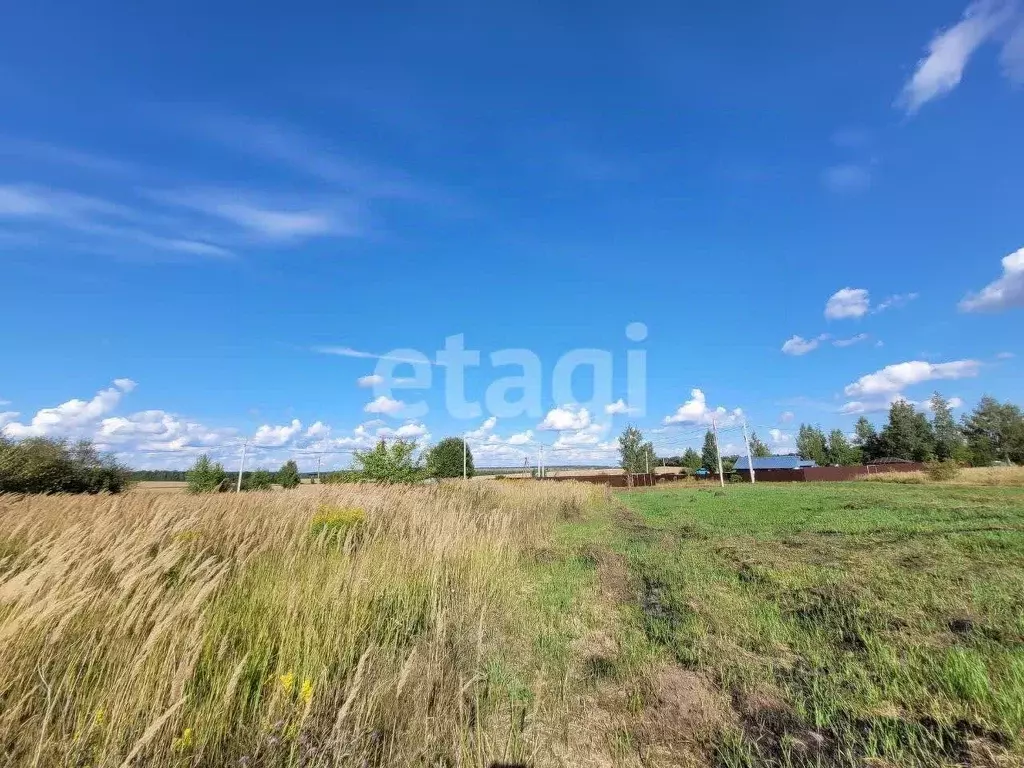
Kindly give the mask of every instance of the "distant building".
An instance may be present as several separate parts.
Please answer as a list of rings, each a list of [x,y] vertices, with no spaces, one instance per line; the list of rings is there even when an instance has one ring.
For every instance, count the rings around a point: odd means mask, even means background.
[[[752,458],[755,476],[768,481],[772,480],[772,475],[777,474],[780,478],[784,475],[789,475],[799,470],[817,467],[816,463],[811,460],[804,460],[797,456],[771,456],[769,457],[756,457]],[[742,455],[736,463],[734,469],[743,479],[749,480],[750,468],[747,457]]]

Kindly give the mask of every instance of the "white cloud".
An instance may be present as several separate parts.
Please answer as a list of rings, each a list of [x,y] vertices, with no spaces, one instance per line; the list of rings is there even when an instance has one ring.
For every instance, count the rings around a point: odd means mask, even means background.
[[[370,375],[362,376],[357,380],[358,386],[366,388],[372,387],[384,383],[384,377],[377,374],[372,374]]]
[[[613,403],[606,405],[604,409],[607,415],[626,414],[630,414],[635,412],[635,409],[628,406],[622,398]]]
[[[780,414],[779,421],[782,423],[788,423],[792,422],[795,418],[795,414],[791,411],[786,411]]]
[[[338,346],[318,346],[312,348],[312,351],[321,354],[364,359],[369,359],[388,360],[397,362],[416,363],[430,363],[432,362],[424,357],[417,357],[401,355],[383,354],[378,354],[354,349],[350,347]]]
[[[533,431],[528,429],[524,432],[514,434],[508,437],[505,442],[509,445],[523,445],[532,441],[533,437]]]
[[[548,431],[558,431],[581,430],[591,425],[591,415],[587,409],[574,404],[570,404],[550,410],[543,421],[537,426],[537,430]]]
[[[770,429],[768,433],[772,449],[777,453],[783,453],[795,447],[795,442],[792,434],[776,428],[777,429]]]
[[[253,444],[260,446],[273,447],[278,447],[283,446],[291,442],[294,437],[301,432],[302,424],[298,419],[294,419],[289,425],[275,426],[267,425],[263,425],[258,428],[252,440]]]
[[[879,313],[891,308],[900,308],[919,298],[919,293],[913,292],[905,294],[893,294],[885,299],[875,307],[874,312]]]
[[[742,415],[742,409],[738,408],[729,413],[724,407],[718,407],[712,410],[708,407],[704,393],[701,389],[696,388],[691,391],[691,399],[679,406],[674,414],[666,417],[663,421],[664,425],[681,424],[710,425],[715,420],[721,425],[734,424]]]
[[[331,432],[330,427],[318,420],[306,430],[305,437],[313,439],[317,439],[325,437]]]
[[[980,369],[980,362],[973,360],[963,360],[935,364],[923,361],[911,361],[888,366],[877,372],[863,376],[856,382],[845,387],[844,391],[847,396],[858,397],[889,394],[898,392],[906,387],[932,380],[957,379],[977,376]]]
[[[1024,247],[1003,258],[1001,262],[1003,270],[1002,276],[975,294],[969,294],[959,303],[959,310],[966,312],[983,312],[998,311],[1014,308],[1024,307]]]
[[[378,429],[377,434],[378,438],[390,437],[417,441],[428,439],[430,435],[428,428],[424,424],[417,422],[408,422],[395,429],[384,427]]]
[[[554,449],[596,446],[600,445],[610,426],[606,424],[591,423],[580,429],[568,432],[563,432],[553,444]]]
[[[147,453],[182,452],[191,449],[199,450],[224,446],[226,442],[234,438],[235,431],[226,429],[212,429],[161,410],[149,410],[136,413],[126,417],[120,416],[104,418],[93,436],[97,443],[106,450],[117,450],[130,453]]]
[[[861,333],[852,337],[844,339],[837,339],[832,342],[834,346],[842,348],[852,346],[867,340],[870,336],[865,333]]]
[[[927,102],[950,92],[961,83],[964,70],[973,53],[1008,22],[1013,19],[1017,4],[1014,0],[977,0],[967,8],[961,21],[950,28],[936,35],[928,44],[926,56],[919,61],[913,76],[906,84],[897,100],[896,105],[908,114],[914,114]],[[1010,73],[1017,73],[1015,65],[1017,49],[1012,38],[1004,50],[1004,65]]]
[[[10,411],[5,412],[0,412],[0,434],[2,434],[2,428],[13,421],[20,416],[20,412]]]
[[[377,413],[393,415],[402,410],[405,406],[405,402],[382,395],[364,406],[364,411],[368,413]]]
[[[497,417],[491,416],[486,419],[477,429],[467,432],[465,436],[467,439],[476,440],[484,439],[493,433],[498,421]]]
[[[832,166],[824,170],[822,177],[823,183],[830,190],[837,193],[849,193],[862,192],[870,187],[872,178],[870,169],[863,165],[851,163]]]
[[[810,339],[805,339],[799,335],[795,335],[786,341],[780,350],[785,354],[793,356],[802,356],[818,348],[821,342],[829,338],[828,334],[822,334],[817,337]]]
[[[847,287],[838,291],[828,299],[824,314],[827,319],[860,318],[868,313],[870,305],[869,292],[864,289],[856,289]]]
[[[18,438],[48,436],[75,436],[77,432],[95,424],[117,406],[124,394],[134,389],[136,383],[129,379],[117,379],[112,387],[100,391],[89,401],[74,399],[54,407],[41,409],[33,418],[30,425],[12,421],[3,427],[3,433],[9,437]]]

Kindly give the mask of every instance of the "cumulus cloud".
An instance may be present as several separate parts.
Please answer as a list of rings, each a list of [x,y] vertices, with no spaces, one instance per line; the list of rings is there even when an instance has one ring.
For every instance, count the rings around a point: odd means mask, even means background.
[[[869,292],[865,289],[853,288],[846,287],[838,291],[828,299],[824,314],[827,319],[837,319],[858,318],[862,317],[868,313],[870,306]]]
[[[565,431],[586,429],[591,423],[591,415],[587,409],[574,404],[569,404],[550,410],[541,423],[537,425],[537,429],[543,431]]]
[[[730,412],[720,406],[714,409],[708,407],[705,395],[701,389],[696,388],[691,391],[691,399],[677,408],[676,412],[664,418],[663,425],[680,424],[708,425],[715,421],[722,425],[734,423],[742,416],[742,409],[737,408]]]
[[[235,437],[235,431],[228,429],[213,429],[196,422],[162,410],[148,410],[125,416],[106,417],[92,436],[104,450],[115,450],[132,453],[149,453],[182,452],[191,449],[198,450],[222,446]]]
[[[1014,308],[1024,307],[1024,247],[1002,259],[1003,273],[999,278],[986,286],[978,293],[969,294],[959,303],[959,310],[966,312],[994,312]]]
[[[312,439],[319,439],[327,436],[330,432],[330,427],[322,422],[318,420],[306,430],[305,437]]]
[[[119,404],[124,394],[132,391],[136,386],[134,380],[121,378],[114,381],[112,387],[100,391],[90,400],[73,399],[54,407],[42,409],[36,413],[29,424],[12,421],[3,427],[3,434],[9,437],[16,438],[53,436],[62,437],[76,436],[77,432],[96,424]]]
[[[498,422],[497,417],[491,416],[486,419],[479,427],[466,433],[466,439],[479,440],[484,439],[491,435],[496,427]]]
[[[382,384],[384,381],[384,377],[377,374],[369,374],[371,375],[362,376],[357,380],[358,386],[367,388]]]
[[[973,360],[961,360],[936,364],[923,361],[911,361],[888,366],[874,373],[863,376],[855,382],[845,387],[844,392],[848,397],[861,397],[896,393],[909,386],[932,380],[958,379],[977,376],[980,370],[980,362]]]
[[[378,413],[382,414],[393,415],[402,410],[405,406],[405,402],[382,395],[364,406],[364,411],[368,413]]]
[[[829,334],[822,334],[817,337],[810,339],[805,339],[799,335],[795,335],[786,341],[780,350],[785,354],[793,356],[802,356],[818,348],[821,342],[829,338]]]
[[[2,428],[6,425],[12,422],[20,416],[20,412],[10,411],[5,412],[0,412],[0,434],[2,434]]]
[[[978,0],[968,6],[960,22],[936,35],[927,45],[927,55],[919,61],[912,77],[905,85],[895,104],[911,116],[927,102],[951,92],[961,82],[965,68],[974,52],[985,42],[1019,18],[1018,5],[1014,0]],[[1017,68],[1020,25],[1003,49],[1003,65],[1008,76],[1015,77],[1022,73]]]
[[[258,428],[252,440],[253,444],[258,446],[273,447],[278,447],[283,446],[291,442],[293,438],[301,432],[302,428],[302,424],[298,419],[294,419],[289,425],[275,426],[267,425],[263,425]]]
[[[779,453],[783,453],[795,447],[793,435],[782,430],[775,428],[768,431],[771,446],[774,452]]]
[[[523,445],[532,441],[534,432],[529,429],[523,432],[514,434],[508,437],[505,442],[509,445]]]
[[[628,406],[622,398],[613,403],[606,405],[604,409],[607,415],[626,414],[634,413],[635,409]]]

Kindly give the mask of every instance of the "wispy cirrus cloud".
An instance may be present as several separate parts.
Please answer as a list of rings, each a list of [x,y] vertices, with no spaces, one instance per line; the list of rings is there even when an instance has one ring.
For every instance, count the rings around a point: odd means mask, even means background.
[[[949,93],[959,85],[969,60],[984,43],[1006,33],[1010,35],[1003,46],[1001,58],[1005,75],[1015,82],[1024,82],[1024,23],[1021,16],[1021,6],[1018,0],[977,0],[968,6],[959,22],[935,35],[927,45],[927,53],[918,63],[914,73],[897,98],[895,106],[909,115],[916,114],[925,103]]]
[[[416,356],[412,354],[390,353],[380,354],[359,350],[345,346],[322,345],[311,347],[312,351],[319,354],[364,359],[371,359],[418,364],[426,363],[433,365],[438,364],[425,356]],[[370,383],[365,385],[360,382],[360,386],[370,386],[374,383],[381,383],[369,377],[365,377]]]

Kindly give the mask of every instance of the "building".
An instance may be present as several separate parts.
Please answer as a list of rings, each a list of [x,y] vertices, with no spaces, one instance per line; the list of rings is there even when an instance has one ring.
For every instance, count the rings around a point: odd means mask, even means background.
[[[769,481],[773,479],[791,479],[793,473],[805,469],[817,467],[816,463],[811,460],[803,460],[800,456],[786,456],[752,457],[755,479],[763,479]],[[750,481],[750,468],[747,456],[741,456],[735,464],[734,471],[745,480]]]

